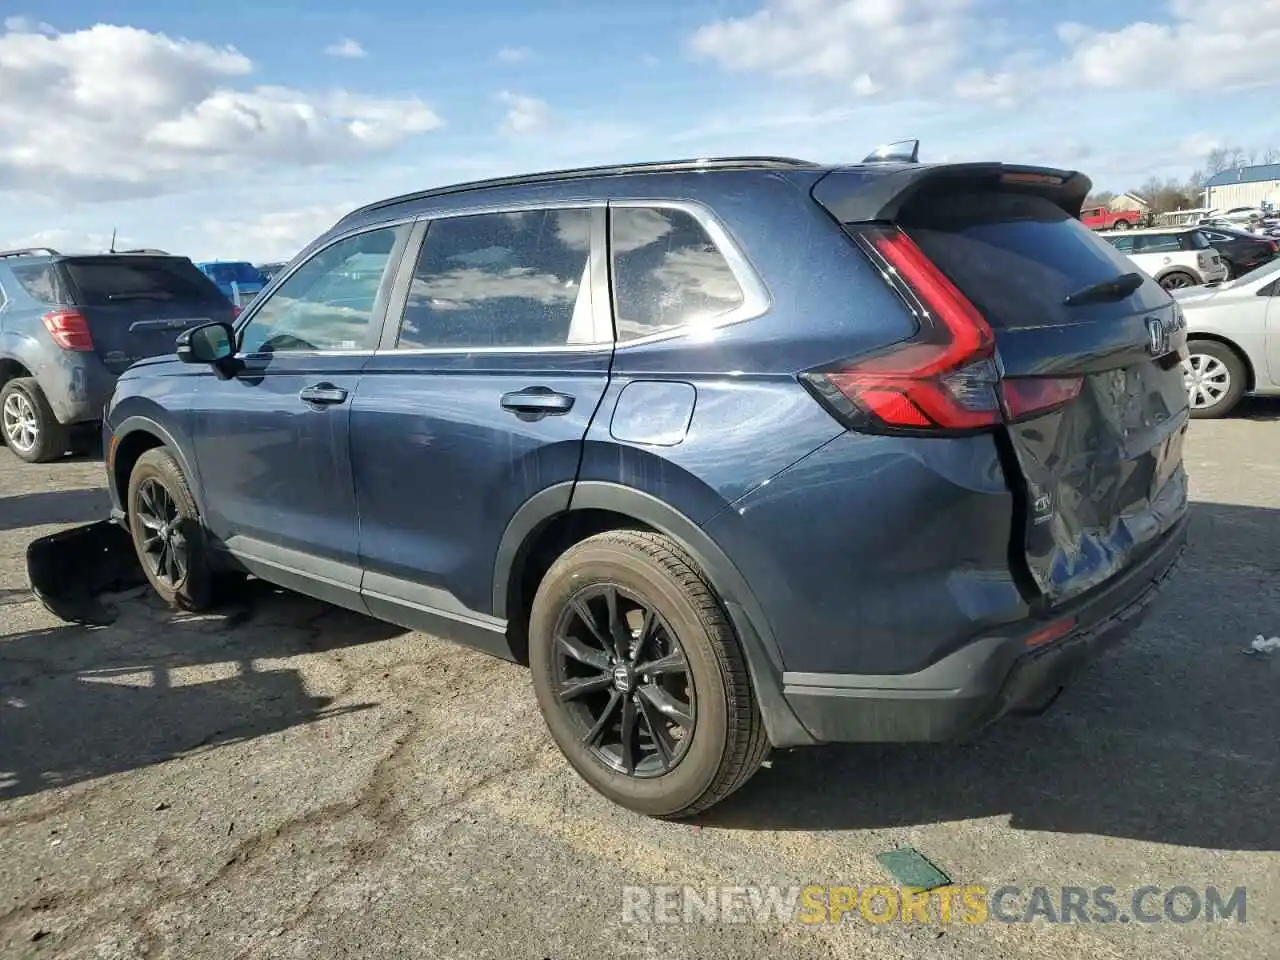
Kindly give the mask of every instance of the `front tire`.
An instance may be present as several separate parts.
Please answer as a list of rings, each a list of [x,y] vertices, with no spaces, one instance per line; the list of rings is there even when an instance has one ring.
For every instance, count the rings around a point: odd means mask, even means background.
[[[22,377],[9,380],[0,391],[0,427],[6,444],[15,455],[29,463],[42,463],[58,459],[67,452],[67,430],[58,421],[46,397],[34,378]]]
[[[592,787],[617,804],[645,815],[667,818],[688,817],[704,811],[742,786],[767,757],[769,745],[743,656],[718,600],[691,558],[669,538],[656,533],[622,530],[598,534],[573,546],[555,561],[537,590],[530,617],[530,663],[535,692],[550,733],[567,760]]]
[[[1238,405],[1245,392],[1247,373],[1244,361],[1232,347],[1213,340],[1191,340],[1188,344],[1188,358],[1183,363],[1184,382],[1188,391],[1191,417],[1198,419],[1213,419],[1225,417]]]
[[[160,447],[144,452],[133,468],[128,484],[127,503],[129,528],[139,561],[152,588],[171,606],[194,612],[210,609],[215,603],[215,575],[210,562],[203,525],[188,483],[178,462],[167,449]]]

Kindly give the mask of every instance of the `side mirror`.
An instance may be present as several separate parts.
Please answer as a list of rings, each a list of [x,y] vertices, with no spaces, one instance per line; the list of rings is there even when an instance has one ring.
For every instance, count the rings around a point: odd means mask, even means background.
[[[186,363],[219,364],[233,357],[235,350],[233,329],[229,324],[217,322],[200,325],[178,335],[176,343],[177,358]]]

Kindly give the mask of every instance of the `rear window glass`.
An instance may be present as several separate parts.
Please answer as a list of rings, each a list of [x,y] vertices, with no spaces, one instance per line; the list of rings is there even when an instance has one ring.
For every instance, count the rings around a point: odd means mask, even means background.
[[[989,192],[943,194],[938,191],[904,210],[898,221],[935,264],[974,302],[994,329],[1062,322],[1065,298],[1085,288],[1136,271],[1133,263],[1050,200],[1031,195]]]
[[[65,299],[56,269],[50,262],[12,267],[12,272],[18,283],[29,296],[41,303],[52,304],[64,302]]]
[[[188,301],[205,302],[225,299],[214,284],[188,260],[177,258],[138,258],[104,257],[63,261],[82,305],[103,305],[131,300]]]

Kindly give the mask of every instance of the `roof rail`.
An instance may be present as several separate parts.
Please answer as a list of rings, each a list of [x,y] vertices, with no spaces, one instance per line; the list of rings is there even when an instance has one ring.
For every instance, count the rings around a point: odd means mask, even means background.
[[[170,256],[169,252],[158,248],[136,248],[138,249],[120,250],[116,250],[112,252],[117,255],[126,254],[144,254]]]
[[[59,251],[49,247],[33,247],[0,251],[0,258],[11,258],[33,256],[60,256]]]
[[[738,156],[650,162],[575,168],[501,177],[472,181],[412,192],[367,204],[352,211],[339,220],[339,224],[363,213],[411,201],[468,192],[473,190],[565,181],[587,177],[623,176],[632,174],[677,172],[707,170],[762,169],[804,169],[819,168],[819,163],[794,158],[770,156]]]

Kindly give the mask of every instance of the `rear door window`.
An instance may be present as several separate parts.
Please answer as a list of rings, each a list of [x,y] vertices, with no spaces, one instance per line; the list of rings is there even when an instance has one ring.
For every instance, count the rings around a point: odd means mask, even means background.
[[[62,262],[72,284],[77,302],[84,306],[105,306],[137,300],[191,302],[206,303],[225,299],[211,281],[186,259],[153,257],[138,258],[110,257],[69,259]]]
[[[516,211],[443,218],[431,222],[416,265],[396,345],[397,349],[443,349],[560,347],[600,342],[592,306],[590,261],[592,212],[590,208]]]
[[[898,223],[983,313],[992,328],[1032,326],[1060,322],[1080,316],[1078,308],[1066,308],[1062,302],[1070,295],[1092,285],[1135,271],[1135,265],[1111,245],[1047,198],[1026,194],[976,191],[969,193],[935,193],[902,213]]]

